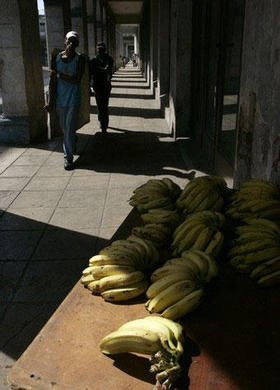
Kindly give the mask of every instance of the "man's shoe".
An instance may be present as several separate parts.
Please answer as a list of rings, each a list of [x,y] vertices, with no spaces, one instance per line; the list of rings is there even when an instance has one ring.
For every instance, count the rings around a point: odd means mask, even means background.
[[[69,160],[65,159],[64,162],[64,169],[69,171],[74,169],[74,164],[72,160]]]

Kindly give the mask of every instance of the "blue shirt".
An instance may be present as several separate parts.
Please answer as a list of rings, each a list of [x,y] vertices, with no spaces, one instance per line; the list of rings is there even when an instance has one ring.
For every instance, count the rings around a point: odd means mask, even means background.
[[[71,107],[75,106],[80,105],[81,99],[81,92],[80,83],[73,84],[59,78],[57,80],[57,92],[56,103],[58,107]],[[70,75],[68,76],[73,76],[77,75],[77,68],[79,57],[77,53],[71,59],[67,61],[63,61],[59,53],[56,58],[56,65],[57,73],[62,73]]]

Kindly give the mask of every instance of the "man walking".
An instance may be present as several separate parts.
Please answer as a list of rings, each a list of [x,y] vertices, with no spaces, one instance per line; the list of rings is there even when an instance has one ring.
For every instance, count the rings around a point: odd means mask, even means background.
[[[106,46],[104,42],[99,42],[97,45],[97,55],[90,62],[90,74],[92,78],[92,85],[95,95],[98,113],[98,118],[102,134],[106,134],[109,121],[108,107],[110,94],[111,90],[111,81],[113,70],[113,59],[106,51]]]
[[[65,170],[71,170],[74,168],[73,161],[73,154],[75,153],[76,145],[76,134],[78,113],[81,101],[81,79],[85,69],[85,57],[76,52],[76,48],[79,44],[79,38],[78,33],[74,31],[71,31],[66,34],[65,43],[65,50],[57,54],[53,55],[52,59],[49,92],[49,103],[44,107],[50,112],[55,106],[59,117],[59,122],[64,134],[63,144],[64,156],[64,166]]]

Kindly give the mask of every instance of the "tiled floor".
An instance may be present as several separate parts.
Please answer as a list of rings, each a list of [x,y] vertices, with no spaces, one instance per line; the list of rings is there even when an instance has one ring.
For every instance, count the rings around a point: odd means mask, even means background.
[[[196,173],[191,166],[187,167],[176,142],[169,135],[169,130],[165,121],[160,116],[158,103],[152,97],[146,82],[138,71],[127,68],[115,73],[110,104],[110,126],[108,135],[103,137],[99,131],[94,97],[92,100],[92,111],[90,123],[79,130],[78,153],[76,157],[77,168],[73,171],[64,171],[61,139],[28,148],[0,146],[0,206],[1,210],[0,225],[0,314],[2,318],[0,332],[0,389],[5,390],[9,388],[4,382],[9,369],[30,343],[80,277],[82,269],[87,265],[89,257],[105,244],[125,218],[131,209],[128,202],[134,188],[150,178],[169,177],[182,186]]]

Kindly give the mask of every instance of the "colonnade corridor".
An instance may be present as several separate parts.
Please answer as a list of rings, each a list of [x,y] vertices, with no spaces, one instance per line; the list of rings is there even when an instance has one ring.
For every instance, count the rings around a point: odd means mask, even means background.
[[[0,231],[0,272],[1,276],[0,295],[0,390],[10,389],[5,379],[10,369],[48,320],[81,276],[82,269],[87,266],[89,258],[105,245],[131,210],[128,200],[135,188],[149,179],[167,177],[184,187],[188,178],[193,178],[196,172],[187,166],[180,153],[177,142],[173,141],[167,124],[161,115],[157,101],[151,94],[150,88],[138,69],[128,64],[125,69],[121,69],[114,74],[112,92],[110,102],[110,122],[107,136],[103,136],[99,130],[94,97],[91,98],[91,112],[90,122],[78,131],[78,149],[75,157],[76,169],[72,171],[64,171],[61,137],[42,144],[25,147],[0,146]]]

